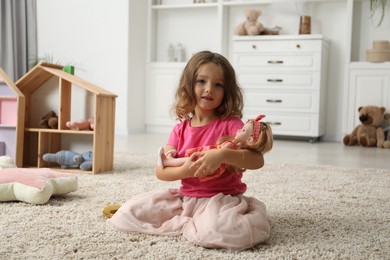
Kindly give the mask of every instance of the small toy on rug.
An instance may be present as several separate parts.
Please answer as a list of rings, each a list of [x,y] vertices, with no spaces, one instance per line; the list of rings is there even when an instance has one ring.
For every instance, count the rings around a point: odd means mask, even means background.
[[[120,204],[113,204],[106,206],[103,210],[103,215],[108,218],[111,218],[117,211],[121,206]]]
[[[93,130],[94,128],[94,118],[90,118],[88,119],[81,119],[74,121],[68,121],[67,120],[66,125],[69,129],[76,130]]]
[[[384,142],[384,130],[380,127],[384,120],[384,116],[385,108],[376,106],[364,106],[358,108],[360,124],[353,130],[351,134],[346,135],[343,139],[344,145],[350,146],[358,144],[363,147],[372,147],[376,146],[378,147],[382,147]]]
[[[54,195],[62,195],[78,190],[78,180],[76,175],[72,174],[57,172],[48,168],[9,168],[0,170],[0,202],[11,201],[20,201],[35,204],[44,204]]]
[[[244,10],[244,11],[246,18],[246,20],[235,27],[234,34],[237,35],[241,36],[246,35],[259,35],[264,31],[264,27],[263,24],[257,21],[259,17],[262,13],[260,9],[256,9],[248,8]]]
[[[4,155],[5,156],[0,156],[0,169],[11,168],[16,168],[16,166],[13,160],[10,156]]]
[[[39,126],[42,128],[50,128],[54,129],[58,128],[58,118],[57,114],[53,111],[49,111],[46,115],[43,116],[39,122]]]
[[[92,151],[88,151],[81,154],[79,153],[67,150],[62,150],[55,153],[47,153],[42,156],[42,160],[49,162],[54,162],[60,165],[62,169],[73,168],[79,168],[83,170],[87,171],[92,169],[93,156]]]

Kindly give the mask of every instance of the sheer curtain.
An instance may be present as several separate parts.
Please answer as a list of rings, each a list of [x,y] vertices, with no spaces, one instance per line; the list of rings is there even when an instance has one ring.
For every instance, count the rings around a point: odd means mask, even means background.
[[[36,0],[0,0],[0,65],[10,78],[15,81],[25,74],[30,69],[30,65],[37,59],[37,51]]]

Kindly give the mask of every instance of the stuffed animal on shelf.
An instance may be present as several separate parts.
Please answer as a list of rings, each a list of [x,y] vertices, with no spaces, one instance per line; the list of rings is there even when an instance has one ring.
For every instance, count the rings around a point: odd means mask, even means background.
[[[93,159],[93,155],[92,151],[88,151],[81,154],[81,155],[83,159],[83,162],[81,163],[79,167],[81,170],[88,171],[92,170]]]
[[[42,160],[46,161],[47,162],[54,162],[60,165],[62,169],[75,168],[79,168],[82,170],[89,171],[87,170],[92,170],[92,166],[93,158],[92,153],[91,151],[85,152],[81,154],[71,151],[66,150],[62,150],[55,153],[47,153],[42,156]]]
[[[62,169],[73,168],[79,168],[79,167],[83,160],[81,154],[72,151],[62,150],[55,153],[47,153],[42,156],[42,160],[49,162],[54,162],[60,165]]]
[[[364,147],[372,147],[376,146],[378,147],[382,147],[384,142],[384,130],[380,127],[384,120],[384,116],[385,108],[376,106],[365,106],[358,108],[359,115],[359,119],[361,124],[354,129],[351,134],[346,135],[343,139],[344,146],[345,145],[351,146],[357,144]]]
[[[94,128],[94,118],[90,118],[88,119],[81,119],[74,121],[68,121],[67,120],[66,125],[69,129],[76,130],[93,130]]]
[[[39,126],[42,128],[50,128],[54,129],[58,128],[58,117],[54,111],[50,111],[45,115],[43,116],[39,122]]]
[[[257,20],[262,13],[261,10],[257,9],[248,8],[244,10],[244,11],[246,18],[246,20],[237,26],[236,27],[234,31],[234,34],[242,36],[243,35],[260,35],[264,30],[264,26],[259,22]]]

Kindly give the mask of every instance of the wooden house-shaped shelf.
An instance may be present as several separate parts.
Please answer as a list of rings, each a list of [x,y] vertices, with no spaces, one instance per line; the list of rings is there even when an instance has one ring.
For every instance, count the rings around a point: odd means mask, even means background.
[[[20,118],[24,118],[24,125],[18,129],[24,137],[22,144],[17,145],[17,161],[21,162],[17,167],[47,167],[60,169],[56,163],[47,162],[42,160],[42,156],[47,153],[55,153],[62,150],[70,150],[80,153],[92,150],[93,154],[92,170],[87,173],[96,173],[113,170],[114,145],[115,107],[116,95],[102,88],[64,71],[62,66],[41,62],[32,69],[15,83],[17,88],[25,98],[25,107],[23,115],[19,113]],[[94,130],[85,130],[81,131],[71,130],[66,127],[66,122],[94,117]],[[58,129],[41,128],[38,123],[40,118],[52,110],[58,115]],[[80,99],[80,93],[72,93],[77,90],[87,94]],[[73,172],[86,172],[76,169],[68,169]]]
[[[19,129],[23,126],[24,118],[24,114],[25,100],[24,96],[15,85],[14,83],[0,67],[0,156],[7,155],[12,158],[16,165],[22,165],[22,150],[17,150],[16,147],[22,147],[23,143],[23,129]]]

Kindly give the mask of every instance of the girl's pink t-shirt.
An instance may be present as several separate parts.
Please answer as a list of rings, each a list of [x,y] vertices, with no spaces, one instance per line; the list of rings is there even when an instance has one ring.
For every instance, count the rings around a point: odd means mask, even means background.
[[[219,138],[226,135],[233,136],[235,135],[237,131],[243,127],[243,122],[238,118],[232,118],[234,117],[223,120],[221,119],[217,119],[204,126],[198,127],[192,127],[190,124],[190,120],[186,120],[176,125],[170,134],[168,141],[168,145],[175,146],[178,152],[178,157],[184,157],[186,150],[191,148],[210,145],[215,145]],[[193,197],[211,197],[219,193],[235,195],[244,193],[246,190],[246,184],[241,181],[242,177],[242,172],[226,172],[220,176],[210,180],[201,182],[198,177],[182,179],[181,184],[180,191],[182,195]]]

